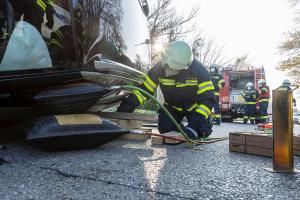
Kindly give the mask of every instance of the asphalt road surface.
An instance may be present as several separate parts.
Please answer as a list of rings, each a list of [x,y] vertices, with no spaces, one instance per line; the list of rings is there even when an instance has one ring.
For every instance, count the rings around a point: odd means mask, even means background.
[[[0,149],[0,199],[79,199],[185,199],[282,199],[287,200],[300,199],[300,174],[281,174],[268,172],[263,168],[272,167],[272,159],[258,156],[229,152],[228,147],[228,140],[201,146],[202,150],[190,150],[185,144],[175,145],[163,145],[151,147],[149,141],[139,141],[117,140],[95,149],[63,152],[45,152],[21,141],[15,142],[5,142],[5,146]],[[231,131],[254,130],[255,126],[236,123],[224,123],[220,126],[215,126],[213,136],[225,136]],[[295,167],[300,169],[300,157],[295,157]],[[295,125],[295,132],[300,131],[299,125]]]

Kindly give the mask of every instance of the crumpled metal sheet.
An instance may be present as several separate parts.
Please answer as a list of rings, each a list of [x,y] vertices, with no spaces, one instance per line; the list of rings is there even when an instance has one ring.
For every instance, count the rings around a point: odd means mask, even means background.
[[[85,71],[81,71],[82,76],[87,80],[98,83],[104,87],[106,87],[112,91],[101,98],[100,98],[98,102],[88,111],[93,112],[98,112],[104,109],[112,107],[119,104],[126,95],[130,94],[130,91],[122,90],[117,88],[113,88],[114,86],[131,85],[137,86],[143,83],[146,78],[146,74],[128,66],[112,61],[106,59],[102,59],[99,61],[95,61],[94,66],[95,64],[95,72]]]
[[[92,106],[89,110],[89,112],[98,112],[105,109],[110,108],[114,106],[119,105],[123,98],[130,94],[130,91],[122,90],[113,90],[108,94],[99,99],[97,103]]]
[[[139,82],[143,82],[146,78],[146,74],[143,73],[135,69],[117,62],[111,61],[106,59],[102,59],[99,61],[95,61],[94,65],[97,72],[113,75],[120,77],[126,78],[132,80],[138,80]]]
[[[81,71],[81,74],[84,78],[85,79],[92,82],[99,83],[101,86],[109,88],[114,86],[131,85],[140,85],[142,82],[143,84],[143,79],[139,79],[134,77],[128,77],[120,75],[111,74],[111,72],[95,72]]]

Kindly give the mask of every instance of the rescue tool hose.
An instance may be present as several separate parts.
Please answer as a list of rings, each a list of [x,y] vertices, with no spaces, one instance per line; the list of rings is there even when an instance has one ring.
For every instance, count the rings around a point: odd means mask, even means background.
[[[186,140],[187,141],[193,144],[196,144],[198,140],[194,140],[190,139],[187,135],[183,130],[181,127],[170,113],[158,100],[146,91],[140,88],[133,86],[119,86],[122,88],[128,90],[137,90],[143,95],[147,97],[152,100],[159,105],[159,106],[169,118]]]

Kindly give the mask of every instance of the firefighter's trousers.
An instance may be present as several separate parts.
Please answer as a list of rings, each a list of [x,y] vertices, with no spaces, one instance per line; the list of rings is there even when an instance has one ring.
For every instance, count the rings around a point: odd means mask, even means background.
[[[184,117],[186,117],[188,121],[188,125],[185,127],[188,127],[196,131],[199,137],[203,135],[203,131],[208,130],[212,129],[211,128],[207,123],[208,120],[203,119],[202,115],[196,112],[192,111],[178,111],[169,106],[165,105],[167,109],[177,122],[180,125]],[[161,110],[159,110],[158,123],[158,129],[161,134],[166,133],[172,131],[178,131],[176,127],[166,114]]]
[[[260,101],[260,117],[259,119],[260,123],[266,123],[268,120],[268,115],[267,111],[269,102],[268,99],[263,99],[261,100]]]
[[[215,95],[216,103],[215,102],[213,109],[214,107],[214,114],[215,112],[214,121],[215,123],[220,124],[221,122],[221,115],[219,101],[219,95]]]
[[[245,109],[246,112],[243,119],[244,123],[248,123],[247,122],[249,118],[252,125],[253,124],[255,123],[256,105],[256,102],[246,102]]]

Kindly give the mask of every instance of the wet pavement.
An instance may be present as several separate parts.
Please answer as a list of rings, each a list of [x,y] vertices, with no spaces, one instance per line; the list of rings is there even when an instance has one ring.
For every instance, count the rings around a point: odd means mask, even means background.
[[[272,166],[272,159],[268,158],[231,152],[228,149],[228,140],[201,146],[202,150],[190,150],[185,144],[175,145],[163,145],[151,147],[149,141],[139,141],[117,140],[95,149],[63,152],[45,152],[23,142],[11,143],[6,143],[4,149],[0,149],[0,157],[3,162],[0,161],[0,199],[286,199],[300,199],[300,174],[280,174],[267,172],[264,168]],[[254,130],[255,126],[236,123],[225,123],[214,127],[213,137],[224,136],[230,131],[249,131]],[[295,167],[300,168],[300,157],[295,157]],[[296,132],[300,133],[299,125],[295,125]]]

